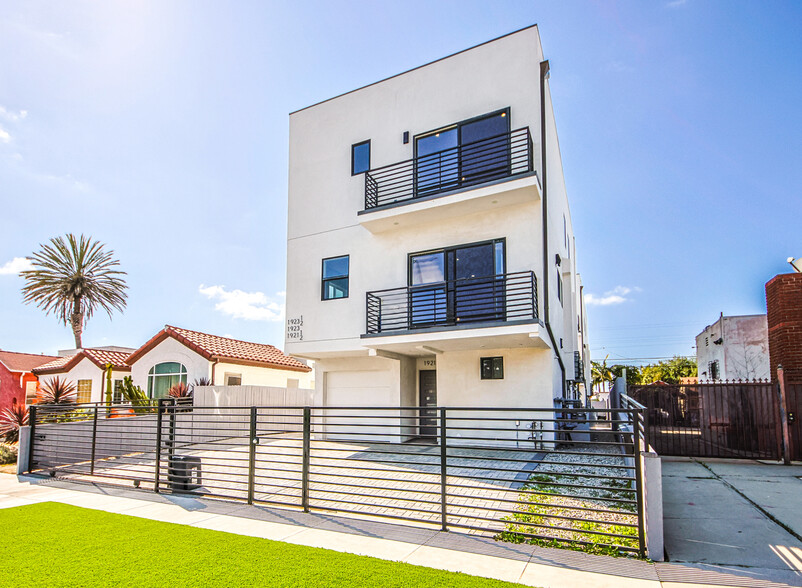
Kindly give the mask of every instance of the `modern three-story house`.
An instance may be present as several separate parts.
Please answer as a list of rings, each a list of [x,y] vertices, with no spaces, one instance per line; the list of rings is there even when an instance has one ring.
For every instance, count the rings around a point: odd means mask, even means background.
[[[551,407],[555,399],[572,395],[590,367],[580,281],[576,271],[576,250],[544,58],[537,28],[533,26],[292,113],[290,117],[287,312],[286,353],[315,360],[316,403],[326,406],[420,407],[424,415],[430,406]],[[433,424],[422,419],[419,434]]]

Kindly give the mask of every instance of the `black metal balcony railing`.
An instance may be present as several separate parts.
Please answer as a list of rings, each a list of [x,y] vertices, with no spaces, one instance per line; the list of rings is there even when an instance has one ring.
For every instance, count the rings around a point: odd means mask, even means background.
[[[487,277],[452,280],[430,284],[367,292],[367,335],[482,322],[503,322],[538,318],[537,280],[533,271],[527,271]]]
[[[365,209],[369,210],[380,206],[408,201],[533,171],[533,148],[529,127],[516,130],[401,162],[377,168],[365,173]]]

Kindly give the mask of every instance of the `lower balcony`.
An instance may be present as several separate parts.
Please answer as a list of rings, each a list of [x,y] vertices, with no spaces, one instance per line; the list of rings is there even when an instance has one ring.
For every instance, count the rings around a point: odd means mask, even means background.
[[[367,292],[367,313],[366,336],[380,336],[497,326],[513,323],[529,323],[538,321],[537,280],[533,271],[503,274],[485,277],[474,277],[421,285]]]

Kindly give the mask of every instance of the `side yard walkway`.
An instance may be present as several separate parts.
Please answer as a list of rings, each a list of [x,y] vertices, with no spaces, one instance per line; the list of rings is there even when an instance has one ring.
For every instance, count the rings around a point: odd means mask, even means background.
[[[32,477],[0,474],[0,509],[38,502],[51,501],[122,514],[357,554],[521,583],[525,585],[554,588],[584,586],[613,588],[712,585],[776,587],[800,585],[797,583],[777,583],[719,570],[712,575],[709,570],[671,563],[655,564],[631,559],[596,556],[571,551],[501,543],[489,539],[456,533],[334,516],[252,506],[237,503],[191,498],[168,494],[157,495],[147,491]]]
[[[758,580],[802,587],[802,476],[802,465],[785,466],[749,460],[734,460],[690,458],[662,458],[665,540],[667,559],[675,565],[674,571],[660,576],[680,581],[685,575],[674,575],[677,563],[693,564],[687,568],[705,572],[714,581],[717,574],[740,575],[744,586],[754,586]]]

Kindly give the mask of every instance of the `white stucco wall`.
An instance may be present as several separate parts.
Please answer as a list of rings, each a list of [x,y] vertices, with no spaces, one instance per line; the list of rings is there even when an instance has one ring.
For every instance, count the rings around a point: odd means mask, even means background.
[[[131,373],[134,384],[139,386],[147,392],[148,376],[149,370],[157,364],[165,362],[177,362],[183,364],[187,370],[187,383],[191,384],[195,380],[199,378],[211,378],[211,363],[203,357],[171,337],[168,337],[138,359],[132,366]]]
[[[719,364],[719,379],[770,379],[770,365],[768,343],[767,315],[747,315],[745,316],[721,316],[716,322],[709,326],[696,337],[697,363],[700,381],[709,381],[711,377],[709,364],[717,360]]]
[[[65,379],[77,385],[78,380],[92,380],[91,398],[90,402],[101,402],[105,401],[105,371],[97,366],[89,358],[84,357],[70,370],[66,372],[58,374],[48,374],[39,377],[40,382],[40,386],[52,378],[57,376]],[[129,376],[130,372],[112,370],[112,380],[122,380],[125,376]]]
[[[543,320],[543,261],[542,202],[539,197],[511,203],[499,197],[498,207],[483,212],[465,212],[446,218],[422,217],[412,224],[376,233],[362,225],[358,213],[364,209],[364,175],[351,176],[351,145],[371,139],[371,169],[413,158],[415,135],[504,108],[510,107],[510,129],[529,127],[532,136],[534,165],[541,177],[539,64],[543,58],[537,28],[531,28],[291,114],[290,119],[288,230],[287,319],[303,325],[286,339],[286,353],[323,361],[315,378],[319,401],[325,401],[325,375],[339,360],[348,365],[369,352],[360,336],[366,332],[365,296],[368,291],[407,286],[409,253],[497,239],[506,239],[506,272],[534,271],[538,281],[539,316]],[[576,317],[579,307],[573,230],[565,187],[553,112],[547,90],[546,114],[549,242],[550,320],[566,369],[566,378],[573,378],[573,351],[579,347]],[[350,255],[349,298],[321,301],[321,260],[342,255]],[[527,355],[541,370],[528,369],[549,400],[562,389],[556,359],[541,350],[530,349]],[[391,393],[393,403],[416,402],[417,372],[411,370],[415,354],[387,369],[397,370],[398,390]],[[457,361],[438,368],[438,378],[462,377]],[[557,279],[565,279],[564,307],[557,298]],[[554,262],[556,253],[564,259],[559,268]],[[479,397],[496,400],[478,388]],[[380,358],[364,358],[376,367]],[[409,143],[402,143],[403,132],[409,132]],[[525,396],[531,385],[516,393]],[[503,193],[502,183],[493,188]],[[380,394],[376,402],[386,402]]]
[[[314,389],[314,371],[304,372],[277,369],[219,362],[214,369],[214,380],[213,385],[225,385],[225,374],[239,374],[242,378],[241,385],[256,386],[287,387],[287,379],[297,379],[299,388]]]

